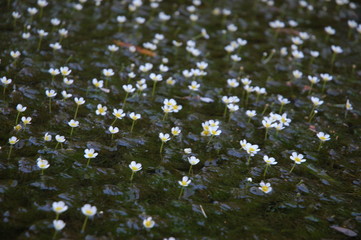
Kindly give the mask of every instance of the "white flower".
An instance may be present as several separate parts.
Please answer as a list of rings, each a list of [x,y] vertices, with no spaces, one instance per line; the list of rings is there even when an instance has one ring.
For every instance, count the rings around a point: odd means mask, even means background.
[[[178,181],[179,184],[183,187],[187,187],[191,182],[191,181],[187,176],[183,176],[182,181]]]
[[[98,153],[96,152],[95,151],[95,150],[91,148],[92,149],[85,149],[84,152],[84,157],[88,159],[97,157]]]
[[[12,79],[7,79],[5,76],[0,79],[2,84],[5,86],[9,85],[12,81]]]
[[[28,13],[31,15],[34,15],[39,11],[35,8],[27,8]]]
[[[18,51],[11,51],[10,54],[12,58],[16,59],[22,54]]]
[[[107,107],[105,106],[103,106],[100,104],[97,105],[96,115],[102,115],[102,116],[106,115],[107,111]]]
[[[66,225],[63,220],[53,220],[53,225],[56,231],[61,231],[65,226]]]
[[[166,133],[167,134],[159,133],[159,138],[160,138],[162,142],[166,142],[170,140],[170,135]]]
[[[133,88],[134,87],[130,84],[126,85],[124,85],[122,86],[124,90],[128,93],[132,93],[137,89]]]
[[[75,97],[74,100],[77,105],[81,105],[85,103],[85,102],[84,98],[80,97],[80,98]]]
[[[321,105],[325,102],[316,97],[311,97],[311,101],[312,101],[314,106],[316,107]]]
[[[60,72],[64,77],[69,75],[70,74],[72,70],[71,70],[66,66],[64,67],[60,67]]]
[[[51,68],[47,71],[53,76],[55,76],[61,73],[60,72],[58,69]]]
[[[50,165],[47,160],[44,160],[40,158],[38,158],[37,161],[37,166],[41,169],[47,169]]]
[[[295,152],[294,151],[290,157],[290,159],[294,161],[296,164],[300,164],[306,161],[307,160],[303,158],[305,157],[301,154],[298,154]]]
[[[192,157],[188,157],[188,161],[191,165],[195,165],[199,163],[201,161],[199,159],[194,156],[190,156]]]
[[[347,100],[345,106],[346,110],[353,110],[353,109],[352,105],[348,99]]]
[[[188,86],[189,89],[193,91],[198,91],[200,86],[201,85],[196,82],[196,81],[192,81],[191,83],[192,84]]]
[[[245,149],[250,156],[255,156],[253,155],[258,154],[256,153],[261,150],[259,148],[258,145],[253,145],[249,143],[247,143],[245,147]]]
[[[12,145],[16,144],[19,140],[17,137],[13,136],[11,137],[10,137],[8,141],[10,145]]]
[[[141,117],[141,115],[140,114],[136,114],[133,112],[132,111],[129,115],[130,118],[135,121],[136,120],[140,119]]]
[[[273,21],[269,22],[270,27],[273,28],[283,28],[285,27],[285,23],[278,20]]]
[[[321,73],[320,76],[321,77],[323,81],[327,82],[332,80],[333,78],[334,77],[327,73]]]
[[[235,79],[227,79],[227,83],[229,87],[235,88],[239,86],[239,82]]]
[[[288,104],[291,102],[286,98],[282,97],[284,96],[278,95],[277,97],[279,102],[283,105]]]
[[[22,117],[21,119],[24,125],[32,124],[31,123],[32,118],[30,117]]]
[[[64,136],[56,135],[55,138],[58,143],[62,143],[66,141],[64,140],[66,140]]]
[[[110,52],[115,52],[119,50],[119,46],[118,48],[117,46],[113,44],[114,45],[110,45],[109,44],[108,49]]]
[[[275,165],[278,163],[274,160],[276,159],[272,157],[268,157],[267,155],[264,155],[263,159],[267,164],[271,165]]]
[[[251,118],[255,117],[256,115],[256,111],[254,110],[247,110],[246,113],[247,116]]]
[[[270,183],[265,183],[262,181],[261,181],[259,189],[263,192],[266,193],[268,193],[272,191],[272,188]]]
[[[58,32],[61,37],[66,38],[68,35],[68,30],[67,30],[63,28],[61,29],[59,29]]]
[[[14,12],[16,11],[12,12],[12,17],[15,19],[19,19],[21,16],[19,12]]]
[[[58,26],[61,22],[58,18],[52,18],[51,20],[51,24],[54,26]]]
[[[330,26],[328,26],[324,28],[325,32],[330,35],[334,35],[336,32],[337,31]]]
[[[239,110],[239,106],[234,104],[228,104],[227,107],[228,108],[230,112],[235,112]]]
[[[54,202],[52,203],[52,207],[53,211],[57,213],[58,214],[65,212],[68,208],[68,206],[62,201],[58,201],[60,202]]]
[[[104,69],[103,68],[102,73],[105,77],[110,77],[114,75],[114,71],[111,69]]]
[[[172,135],[177,136],[181,133],[181,131],[179,127],[172,127],[171,131]]]
[[[46,92],[45,92],[47,97],[52,98],[56,96],[58,94],[54,91],[56,90],[46,90]]]
[[[343,52],[343,49],[339,46],[332,45],[331,48],[331,49],[334,53],[339,54]]]
[[[312,84],[317,84],[319,82],[319,78],[315,76],[310,76],[309,74],[308,79]]]
[[[304,55],[302,51],[297,50],[293,50],[292,52],[292,56],[297,59],[301,59],[304,58]]]
[[[188,154],[192,153],[192,149],[190,148],[185,148],[184,151],[185,154]]]
[[[69,79],[65,77],[63,80],[64,84],[69,85],[73,84],[74,82],[74,80],[73,79]]]
[[[24,106],[23,106],[20,104],[19,103],[16,107],[17,111],[19,112],[23,112],[28,108]]]
[[[292,73],[295,78],[298,79],[302,77],[303,73],[302,72],[298,70],[294,70]]]
[[[52,136],[49,134],[47,133],[49,132],[45,133],[44,138],[43,136],[44,141],[48,142],[52,140]]]
[[[62,46],[59,42],[57,42],[49,44],[50,48],[52,48],[54,50],[59,50],[63,47]]]
[[[125,16],[117,16],[116,21],[120,24],[125,23],[127,19]]]
[[[38,29],[40,30],[37,30],[38,34],[40,37],[44,37],[48,35],[48,32],[46,32],[42,29]]]
[[[328,134],[322,133],[324,132],[319,132],[318,134],[317,132],[317,137],[323,142],[331,140],[330,139],[330,135]]]
[[[103,80],[99,80],[99,81],[95,78],[92,79],[92,84],[97,88],[103,88],[104,82]]]
[[[85,204],[81,209],[82,212],[85,216],[90,217],[95,215],[97,211],[97,208],[94,206],[89,205],[91,204]]]
[[[48,4],[49,3],[45,0],[38,0],[37,2],[38,6],[42,8],[47,6]]]
[[[74,128],[79,126],[79,121],[77,121],[73,119],[69,121],[68,124],[70,127]]]
[[[319,56],[319,52],[317,51],[310,51],[310,55],[315,58],[317,58]]]
[[[113,113],[112,114],[118,119],[122,119],[125,115],[124,111],[122,110],[124,109],[113,109]]]
[[[129,168],[134,172],[140,171],[142,169],[142,165],[141,163],[137,163],[134,161],[132,161],[130,165],[129,163]]]
[[[117,127],[110,126],[108,129],[111,134],[115,134],[119,132],[119,128]]]
[[[151,80],[156,81],[162,81],[163,79],[161,74],[155,75],[157,74],[151,73],[149,76]]]
[[[152,219],[152,217],[148,217],[148,218],[143,220],[143,226],[148,229],[153,228],[155,224],[155,223]]]

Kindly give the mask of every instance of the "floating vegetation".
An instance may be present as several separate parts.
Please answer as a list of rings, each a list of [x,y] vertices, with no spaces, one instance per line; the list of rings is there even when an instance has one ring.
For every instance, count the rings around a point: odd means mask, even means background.
[[[0,2],[0,95],[0,153],[1,157],[0,172],[1,239],[284,239],[329,239],[360,238],[361,220],[360,102],[361,6],[357,0],[280,1],[268,0],[173,0],[69,0],[65,1],[45,0],[8,0]]]

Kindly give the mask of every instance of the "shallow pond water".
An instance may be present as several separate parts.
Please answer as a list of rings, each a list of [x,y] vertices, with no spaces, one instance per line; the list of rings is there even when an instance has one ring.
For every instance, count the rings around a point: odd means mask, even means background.
[[[95,1],[48,1],[42,12],[36,1],[4,0],[0,2],[0,78],[13,79],[1,95],[0,106],[0,156],[0,239],[51,239],[54,235],[52,202],[64,201],[69,209],[59,216],[67,225],[54,237],[58,239],[160,239],[173,237],[177,239],[343,239],[360,237],[361,222],[360,85],[361,26],[349,28],[348,20],[360,23],[360,4],[343,1],[274,1],[246,0],[204,1],[161,1],[156,9],[156,1],[145,1],[133,9],[140,1],[103,0],[98,7]],[[286,113],[291,123],[280,131],[270,128],[266,135],[262,120],[271,113]],[[217,137],[201,136],[202,122],[218,119],[221,132]],[[66,85],[61,74],[52,78],[47,70],[68,66],[74,83]],[[96,206],[98,212],[88,221],[84,234],[81,230],[85,218],[80,209],[86,203]],[[237,96],[239,109],[230,115],[222,101],[222,96]],[[164,99],[172,99],[182,106],[182,110],[165,115],[162,109]],[[259,146],[260,151],[248,160],[249,156],[239,143],[244,139]],[[197,69],[202,61],[208,63],[205,76],[185,77],[184,70]],[[245,93],[242,81],[246,78],[252,80],[251,86],[265,88],[268,94]],[[134,87],[144,77],[148,88],[126,95],[122,85],[130,84]],[[319,76],[328,72],[333,78],[323,89],[322,80],[311,86],[308,76]],[[83,150],[93,148],[99,154],[87,165]],[[324,100],[311,120],[312,105],[311,96]],[[303,154],[306,162],[293,167],[292,152]],[[14,129],[18,103],[28,108],[19,115],[20,130]],[[154,97],[150,73],[161,74],[164,79],[156,84]],[[332,137],[319,149],[318,132],[328,133]],[[192,179],[179,199],[181,187],[178,183],[185,175]],[[132,172],[128,165],[133,161],[142,164],[142,170],[135,173],[131,182]],[[123,110],[127,115],[114,123],[113,108]],[[264,155],[274,157],[278,163],[265,169]],[[42,172],[37,165],[37,158],[48,160],[50,166]],[[264,194],[259,188],[261,180],[272,185],[272,191]],[[150,216],[154,219],[155,227],[146,230],[142,221]],[[159,133],[170,133],[172,138],[161,147]],[[76,113],[80,125],[71,131],[68,123]],[[99,103],[108,108],[105,116],[95,114]],[[142,114],[131,130],[133,121],[127,116],[132,112]],[[143,73],[138,67],[147,63],[153,64],[153,69]],[[83,97],[86,102],[77,109],[73,97]],[[51,89],[58,93],[50,102],[44,91]],[[195,156],[201,161],[190,169],[189,156]],[[92,82],[94,77],[108,85],[98,89]],[[107,79],[102,73],[103,69],[113,69],[115,74]],[[277,19],[286,24],[272,29],[269,23]],[[226,79],[236,79],[240,86],[231,89]],[[200,84],[199,91],[191,91],[189,86],[193,80]],[[343,52],[334,56],[330,45],[340,46]],[[108,129],[111,124],[120,129],[112,138]],[[278,94],[291,101],[281,108]],[[182,132],[177,136],[171,135],[171,128],[178,126]],[[67,139],[62,146],[55,141],[56,134]],[[330,25],[337,33],[328,36],[324,29]],[[257,115],[250,120],[245,110],[256,110]],[[8,139],[14,135],[20,140],[11,147]],[[33,119],[26,127],[21,120],[24,115]],[[28,7],[35,7],[39,10],[32,18],[29,13]],[[69,31],[66,37],[61,37],[58,32],[61,27]],[[40,40],[38,32],[42,28],[49,34]],[[61,49],[54,50],[48,46],[60,41]],[[15,59],[10,55],[10,51],[20,51],[21,55]],[[64,90],[73,96],[65,100],[60,92]],[[126,22],[119,24],[116,16],[126,16]],[[12,14],[15,10],[22,16],[15,22]],[[345,104],[348,99],[354,109],[346,111]],[[294,54],[296,48],[305,56],[298,59]],[[120,48],[110,53],[108,46],[114,44]],[[302,71],[302,77],[294,78],[294,70]],[[44,141],[45,132],[53,136],[51,141]],[[51,25],[54,17],[62,22],[57,26]],[[309,51],[318,51],[320,56],[312,58]],[[229,54],[224,47],[232,45],[236,46]],[[231,54],[242,58],[239,62],[232,60]],[[171,19],[158,17],[161,11]],[[183,44],[179,48],[174,45],[173,40]],[[184,148],[191,148],[193,153],[185,153]],[[30,37],[24,40],[23,33],[30,33]],[[305,39],[291,39],[301,34]],[[161,63],[170,69],[160,70]],[[128,77],[132,71],[136,77]]]

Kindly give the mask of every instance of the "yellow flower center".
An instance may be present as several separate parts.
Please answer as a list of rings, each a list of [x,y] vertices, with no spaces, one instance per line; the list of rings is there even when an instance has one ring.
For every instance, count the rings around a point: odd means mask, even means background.
[[[91,215],[93,212],[90,210],[86,210],[86,212],[85,210],[86,214]]]
[[[134,171],[137,171],[138,169],[138,167],[134,166],[133,166],[130,168]]]
[[[269,187],[267,186],[263,186],[261,187],[263,192],[267,192],[269,189]]]

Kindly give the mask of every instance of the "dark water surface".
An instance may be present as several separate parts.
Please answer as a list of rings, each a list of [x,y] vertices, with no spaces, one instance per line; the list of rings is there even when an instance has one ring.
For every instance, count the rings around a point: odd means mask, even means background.
[[[94,1],[88,0],[80,11],[73,8],[75,2],[50,0],[41,17],[36,1],[9,0],[0,2],[0,76],[13,79],[0,99],[0,215],[0,239],[51,239],[54,232],[52,222],[55,216],[51,206],[54,201],[64,201],[70,208],[59,216],[67,226],[57,234],[57,239],[160,239],[172,237],[179,239],[344,239],[361,237],[361,153],[360,148],[361,34],[348,26],[348,19],[360,23],[360,5],[337,5],[334,0],[309,1],[314,10],[309,10],[292,0],[277,1],[273,7],[260,0],[248,1],[244,0],[204,1],[191,12],[192,1],[162,1],[157,8],[152,8],[147,0],[133,13],[128,8],[130,1],[104,0],[97,8]],[[129,83],[134,86],[142,78],[146,79],[147,87],[142,94],[129,94],[124,111],[142,114],[131,133],[132,120],[127,116],[113,124],[121,130],[112,140],[107,128],[114,122],[113,109],[122,108],[125,95],[122,85]],[[277,97],[278,93],[291,101],[281,109],[293,122],[277,134],[275,129],[269,129],[267,141],[262,123],[263,117],[281,111]],[[106,47],[116,40],[144,48],[143,43],[152,42],[157,32],[165,37],[156,44],[157,49],[149,52],[139,48],[134,52],[123,46],[112,55]],[[185,190],[183,197],[178,199],[181,188],[177,182],[188,173],[190,165],[186,158],[192,155],[202,160],[193,167],[192,182]],[[59,68],[67,65],[72,71],[69,77],[75,81],[67,87],[59,74],[52,83],[48,68]],[[292,37],[298,36],[300,32],[307,32],[311,37],[297,48],[305,54],[303,59],[292,58]],[[32,123],[19,131],[14,130],[17,103],[28,107],[20,116],[32,117]],[[220,135],[211,138],[201,136],[203,122],[211,119],[219,120]],[[221,100],[223,95],[240,97],[239,110],[223,118],[225,105]],[[85,233],[79,233],[85,218],[79,209],[86,203],[97,206],[98,212],[88,223]],[[240,79],[247,77],[252,81],[251,86],[266,87],[267,95],[250,94],[247,101]],[[109,79],[108,93],[93,86],[92,78],[105,79],[101,70],[112,68],[116,74]],[[197,67],[196,62],[207,61],[206,76],[185,78],[181,71]],[[165,98],[174,98],[183,108],[177,113],[169,113],[166,119],[161,108]],[[80,124],[71,137],[68,122],[74,118],[76,107],[73,97],[84,97],[86,103],[80,106],[77,118]],[[245,139],[262,149],[246,165],[248,154],[241,147],[239,141]],[[307,75],[320,77],[320,73],[329,73],[333,78],[322,93],[322,80],[311,88]],[[161,143],[158,133],[169,133],[177,125],[182,133],[164,144],[163,153],[159,153]],[[228,55],[224,47],[238,38],[246,39],[248,43]],[[311,95],[324,100],[310,124],[309,115],[312,108]],[[307,160],[289,173],[294,163],[289,158],[292,152],[302,153]],[[60,41],[58,31],[61,27],[68,30],[68,37],[61,39],[62,50],[54,51],[48,45]],[[132,160],[143,164],[143,168],[130,183],[131,171],[128,166]],[[194,39],[201,55],[195,56],[186,51],[186,41]],[[100,154],[86,167],[85,148],[93,148]],[[162,74],[164,80],[156,84],[155,97],[151,97],[153,82],[149,77],[150,73]],[[263,176],[265,165],[263,155],[274,157],[279,163],[268,168],[267,175]],[[50,166],[42,176],[36,162],[38,157],[49,160]],[[266,195],[258,189],[261,180],[271,183],[273,191]],[[331,140],[324,143],[319,152],[318,131],[330,134]],[[282,20],[287,25],[278,31],[269,27],[269,21]],[[331,44],[342,47],[343,53],[337,55],[332,66]],[[153,229],[144,229],[142,221],[150,215],[156,223]],[[7,160],[10,145],[8,140],[12,135],[20,139]],[[95,114],[98,103],[108,107],[107,115],[103,116]],[[55,149],[57,133],[67,139],[62,148]],[[44,92],[52,88],[58,93],[52,100],[50,114],[49,99]],[[227,88],[227,79],[236,78],[241,85],[233,89]],[[151,62],[154,68],[146,73],[140,71],[138,66]],[[199,92],[191,92],[188,87],[193,80],[200,84]],[[172,17],[166,23],[159,20],[158,12],[164,12]],[[48,32],[37,51],[39,42],[38,28]],[[245,110],[257,110],[257,115],[249,123]],[[165,57],[170,71],[162,72],[158,69]],[[328,38],[324,28],[331,25],[337,32]],[[37,7],[39,11],[32,19],[27,11],[28,7]],[[10,51],[20,50],[21,55],[15,62],[10,55]],[[348,98],[354,108],[345,115],[345,103]],[[65,101],[60,94],[63,89],[74,96]],[[53,27],[49,20],[56,17],[61,20],[60,26]],[[297,69],[304,73],[300,79],[294,79],[292,72]],[[128,20],[120,27],[116,20],[121,14]],[[243,58],[240,62],[234,62],[229,58],[234,53]],[[14,25],[12,11],[20,12],[21,16]],[[311,61],[310,50],[319,52],[320,56]],[[46,132],[52,135],[52,141],[46,143],[43,138]],[[234,32],[225,30],[232,22],[238,29]],[[145,17],[145,24],[136,24],[136,17]],[[174,87],[165,82],[170,76],[176,81]],[[202,28],[206,29],[209,40],[200,35]],[[184,44],[178,48],[172,45],[173,39]],[[32,35],[26,40],[20,35],[27,31]],[[183,148],[192,148],[193,154],[184,154]],[[198,15],[198,21],[191,22],[190,14]],[[287,47],[287,55],[281,56],[281,47]],[[222,9],[229,9],[230,16],[222,15]],[[293,27],[287,23],[292,19],[299,24]],[[136,78],[128,79],[129,72],[135,72]],[[220,8],[220,15],[215,15],[214,8]],[[214,100],[209,104],[202,97]]]

